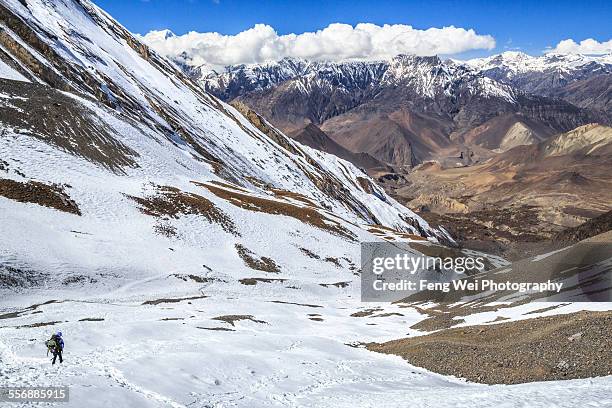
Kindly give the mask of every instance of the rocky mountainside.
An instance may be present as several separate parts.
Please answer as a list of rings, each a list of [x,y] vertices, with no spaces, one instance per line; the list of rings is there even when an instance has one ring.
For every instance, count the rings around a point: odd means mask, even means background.
[[[594,109],[578,107],[569,102],[534,93],[532,89],[523,89],[493,74],[490,65],[483,62],[460,63],[435,57],[421,57],[402,55],[388,61],[331,63],[307,61],[287,58],[274,63],[233,66],[220,73],[212,72],[198,77],[201,84],[211,92],[226,100],[238,99],[250,106],[280,128],[292,132],[311,123],[315,124],[339,144],[351,151],[368,153],[380,161],[400,168],[413,166],[423,160],[461,152],[466,144],[493,150],[506,150],[516,145],[540,141],[552,135],[591,122],[605,122],[608,117],[593,105]]]
[[[561,98],[577,106],[604,111],[610,114],[612,110],[612,54],[598,57],[579,55],[548,54],[538,57],[533,57],[520,52],[505,52],[495,56],[467,61],[467,65],[481,72],[488,77],[527,92],[539,95]]]
[[[290,134],[293,139],[304,145],[309,146],[317,150],[332,154],[348,161],[354,164],[360,168],[369,170],[373,172],[392,172],[395,170],[389,166],[384,164],[367,153],[354,153],[340,145],[333,140],[313,123],[310,123],[303,128],[296,130]]]
[[[302,194],[337,215],[369,223],[395,225],[399,228],[411,228],[404,219],[419,226],[419,220],[383,195],[367,199],[356,180],[367,177],[349,164],[298,145],[274,129],[264,134],[234,109],[204,92],[172,64],[149,49],[89,1],[52,2],[15,2],[0,3],[0,16],[4,24],[0,41],[2,46],[3,76],[22,81],[2,80],[5,96],[2,117],[6,141],[15,134],[40,142],[117,174],[166,174],[176,176],[185,172],[199,182],[219,180],[252,190],[254,194],[274,195],[272,188]],[[149,168],[153,153],[152,146],[178,158],[160,162],[153,169]],[[47,183],[62,183],[62,172],[47,171],[57,177]],[[10,156],[3,158],[11,168]],[[26,173],[23,182],[33,177]],[[46,99],[54,100],[48,107]],[[126,134],[134,140],[125,141]],[[346,167],[340,173],[337,167]]]

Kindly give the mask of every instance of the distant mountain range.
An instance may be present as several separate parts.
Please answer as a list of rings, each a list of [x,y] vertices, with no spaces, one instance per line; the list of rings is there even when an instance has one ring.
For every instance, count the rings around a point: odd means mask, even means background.
[[[581,107],[600,110],[610,114],[612,110],[612,55],[596,57],[581,55],[570,55],[550,54],[539,57],[534,57],[518,52],[506,52],[496,56],[466,61],[468,65],[497,81],[508,84],[520,90],[538,95],[561,98]]]
[[[270,63],[230,66],[222,72],[207,71],[204,67],[189,67],[189,57],[183,54],[180,59],[186,71],[210,92],[227,101],[240,100],[261,114],[282,130],[297,136],[308,126],[314,125],[341,146],[354,153],[366,153],[382,163],[397,168],[410,167],[424,160],[458,155],[467,150],[478,159],[491,157],[491,151],[503,151],[518,145],[536,143],[556,134],[591,122],[610,123],[612,91],[612,56],[592,57],[577,55],[550,55],[535,57],[515,52],[507,52],[496,56],[463,62],[432,57],[401,55],[386,61],[340,62],[318,62],[289,58]]]

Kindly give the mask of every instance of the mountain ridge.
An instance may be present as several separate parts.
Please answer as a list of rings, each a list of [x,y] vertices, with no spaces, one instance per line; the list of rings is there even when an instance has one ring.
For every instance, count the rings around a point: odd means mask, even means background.
[[[610,117],[597,108],[605,98],[600,96],[588,106],[579,107],[558,97],[553,91],[543,95],[534,94],[492,75],[489,68],[496,60],[460,62],[432,57],[401,55],[386,61],[317,62],[288,58],[275,62],[234,66],[221,73],[212,73],[196,79],[209,91],[226,100],[239,100],[253,108],[277,126],[289,133],[313,123],[341,145],[351,151],[368,153],[388,165],[401,167],[433,158],[453,146],[455,152],[461,151],[466,140],[483,140],[476,145],[490,149],[505,149],[516,144],[537,141],[591,122],[607,123]],[[386,141],[389,146],[404,142],[411,146],[400,156],[388,150],[364,150],[364,143],[347,139],[343,134],[354,134],[356,139],[365,139],[368,135],[360,135],[361,129],[373,126],[383,129],[388,128],[396,142]],[[388,118],[406,116],[423,118],[428,124],[427,128],[447,139],[431,146],[431,136],[405,126],[405,121],[398,122]],[[497,117],[511,114],[523,116],[523,120],[518,119],[489,137],[485,133],[475,138],[480,126]],[[502,147],[499,143],[514,124],[515,130]],[[607,58],[589,59],[603,64]],[[547,59],[558,61],[559,57]]]

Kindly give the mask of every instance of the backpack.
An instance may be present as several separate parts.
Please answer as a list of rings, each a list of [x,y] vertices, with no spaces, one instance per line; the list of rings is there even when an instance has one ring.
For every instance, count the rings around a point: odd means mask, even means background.
[[[45,344],[47,347],[48,351],[55,352],[56,349],[58,345],[55,339],[55,335],[53,335],[50,339],[45,342]]]

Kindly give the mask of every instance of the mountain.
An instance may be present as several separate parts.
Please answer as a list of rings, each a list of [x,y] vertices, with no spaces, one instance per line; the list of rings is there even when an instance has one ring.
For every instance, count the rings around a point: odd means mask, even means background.
[[[467,65],[481,72],[488,77],[529,93],[563,99],[577,106],[604,111],[609,115],[612,111],[612,55],[598,56],[548,54],[538,57],[533,57],[520,52],[505,52],[495,56],[467,61]]]
[[[386,249],[408,244],[407,253],[413,256],[446,251],[461,258],[475,253],[441,245],[453,242],[444,229],[434,227],[390,197],[362,171],[346,161],[291,140],[258,113],[244,105],[224,103],[203,90],[177,66],[151,50],[101,9],[87,0],[0,0],[0,297],[0,354],[4,387],[69,386],[68,407],[330,406],[380,406],[421,401],[425,405],[472,406],[471,393],[488,406],[501,401],[518,406],[596,404],[610,388],[610,377],[592,378],[601,372],[582,368],[574,381],[484,387],[415,368],[399,359],[371,352],[359,345],[438,330],[426,322],[432,317],[419,305],[361,302],[361,242],[387,243]],[[463,321],[477,324],[500,318],[498,308],[515,320],[571,311],[572,306],[560,305],[554,313],[533,302],[529,304],[483,305]],[[62,331],[66,345],[62,366],[51,366],[44,342],[55,332]],[[508,265],[504,260],[482,254],[492,266]],[[578,326],[589,345],[599,338]],[[459,320],[435,311],[438,318],[461,325]],[[580,309],[602,309],[601,305],[584,302]]]
[[[555,134],[554,130],[521,114],[510,113],[498,116],[474,128],[466,133],[463,137],[464,142],[469,145],[481,146],[487,149],[505,151],[513,147],[521,145],[528,145],[540,142]]]
[[[278,62],[227,67],[223,73],[211,72],[198,78],[205,88],[225,100],[239,100],[253,108],[281,129],[290,133],[312,122],[339,144],[350,151],[369,153],[378,160],[398,168],[413,166],[425,160],[457,153],[472,143],[489,150],[505,150],[516,145],[535,142],[590,122],[606,122],[606,117],[601,112],[577,107],[566,101],[533,94],[486,75],[485,63],[471,65],[437,58],[401,55],[386,61],[316,62],[286,58]]]
[[[402,216],[417,224],[419,220],[385,196],[366,198],[355,187],[355,179],[365,176],[357,169],[328,155],[320,155],[293,142],[277,131],[269,135],[263,135],[235,110],[205,93],[172,64],[152,51],[89,1],[75,1],[50,5],[36,2],[14,3],[0,7],[1,16],[6,25],[2,38],[4,71],[9,78],[21,77],[22,81],[4,80],[3,87],[6,91],[2,120],[6,132],[29,136],[29,140],[42,142],[64,153],[119,174],[137,173],[135,177],[148,178],[150,174],[184,175],[198,181],[219,180],[252,189],[254,194],[273,194],[263,186],[299,193],[349,219],[409,229]],[[339,179],[337,167],[345,167],[344,176]],[[63,172],[57,171],[57,180],[47,182],[60,183]],[[156,153],[159,164],[149,168]],[[47,107],[46,100],[54,103]]]
[[[422,215],[432,223],[445,226],[461,243],[492,251],[500,251],[507,256],[516,249],[513,256],[524,257],[528,246],[538,242],[543,242],[558,234],[565,228],[576,226],[609,211],[612,200],[612,178],[609,170],[612,166],[612,128],[594,124],[589,124],[534,144],[517,146],[499,154],[482,163],[460,168],[445,168],[430,162],[419,166],[406,176],[407,182],[395,190],[396,197],[412,208],[420,209]],[[502,246],[489,247],[491,242],[506,242]],[[485,246],[478,246],[486,241],[490,243]]]
[[[38,0],[0,2],[1,35],[0,110],[2,158],[0,170],[0,195],[3,257],[2,270],[5,288],[27,286],[66,290],[90,281],[92,294],[136,280],[202,270],[202,265],[220,271],[239,270],[250,279],[257,269],[296,270],[315,253],[321,263],[351,254],[347,261],[354,265],[357,240],[378,239],[368,231],[374,225],[401,233],[452,243],[446,232],[430,228],[426,222],[388,196],[366,174],[348,162],[294,142],[253,112],[241,112],[203,91],[176,66],[147,47],[103,11],[87,0],[52,2]],[[338,248],[326,253],[324,248]]]
[[[395,171],[392,168],[384,164],[367,153],[355,153],[341,146],[333,140],[314,124],[310,123],[303,128],[295,131],[289,135],[295,140],[302,144],[313,148],[317,150],[332,154],[338,157],[348,161],[363,169],[368,169],[374,171],[391,172]]]

